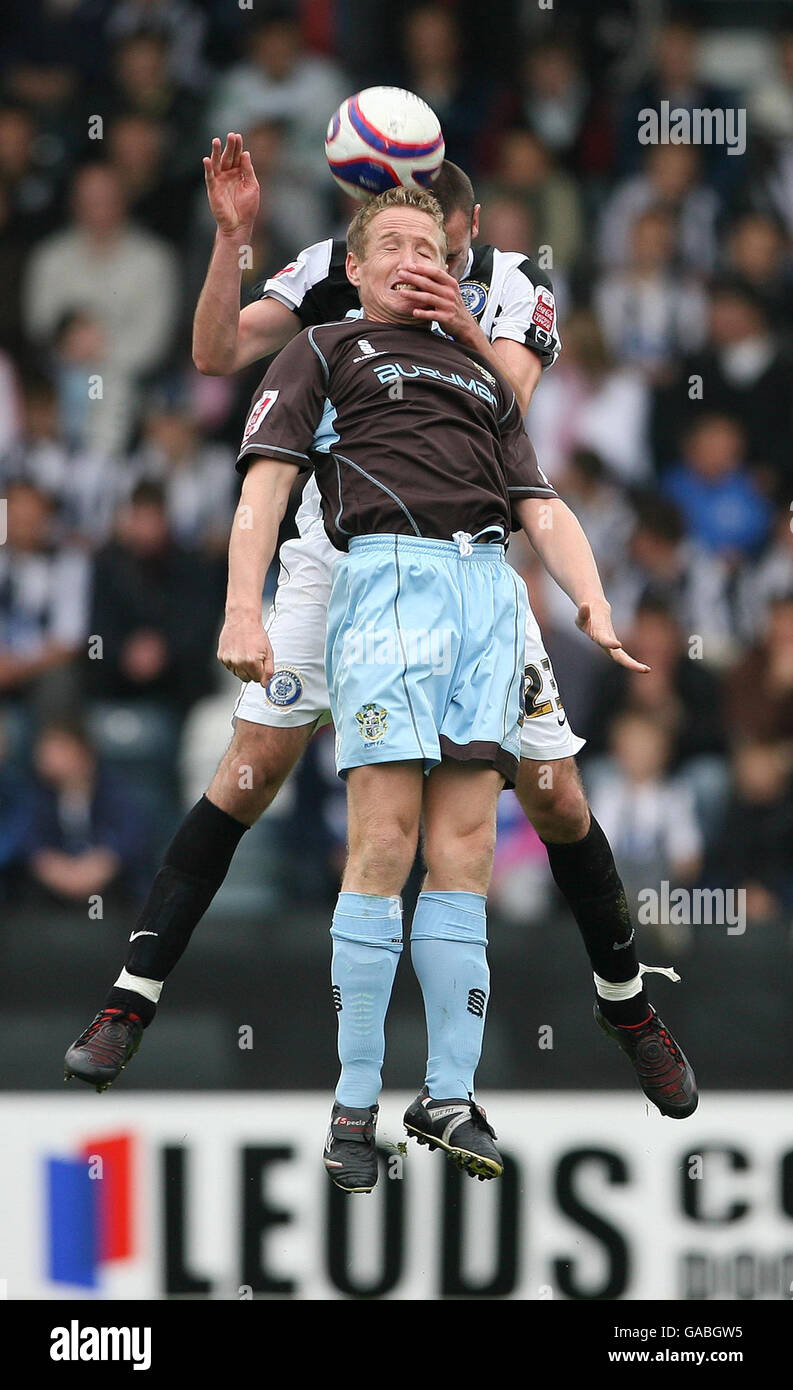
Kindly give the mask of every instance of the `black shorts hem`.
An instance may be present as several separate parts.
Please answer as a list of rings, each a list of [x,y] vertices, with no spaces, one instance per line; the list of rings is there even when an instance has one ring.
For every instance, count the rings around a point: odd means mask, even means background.
[[[515,788],[519,767],[519,757],[512,755],[497,742],[480,740],[463,745],[456,744],[443,735],[439,739],[442,756],[459,762],[481,761],[490,765],[504,777],[506,788]]]

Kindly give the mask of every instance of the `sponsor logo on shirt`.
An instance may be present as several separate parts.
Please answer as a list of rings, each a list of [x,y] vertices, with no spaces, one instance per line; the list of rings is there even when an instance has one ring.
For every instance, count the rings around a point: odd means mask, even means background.
[[[482,382],[473,377],[467,378],[458,373],[445,373],[438,369],[413,363],[406,367],[398,363],[390,363],[372,368],[381,384],[389,384],[401,378],[429,378],[459,387],[472,393],[496,407],[498,403],[497,395]]]
[[[274,404],[279,394],[279,389],[267,388],[253,406],[245,428],[242,441],[243,446],[253,434]]]

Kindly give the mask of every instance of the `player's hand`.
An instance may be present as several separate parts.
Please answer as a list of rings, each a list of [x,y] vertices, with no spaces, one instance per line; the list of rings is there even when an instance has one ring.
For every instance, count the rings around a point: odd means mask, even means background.
[[[634,659],[624,650],[615,633],[611,620],[611,610],[607,600],[596,600],[580,605],[575,621],[576,626],[605,651],[616,662],[627,669],[640,673],[650,672],[650,667]]]
[[[218,660],[233,674],[243,681],[254,681],[265,687],[274,673],[274,661],[272,647],[260,620],[227,616],[219,640],[217,654]]]
[[[444,331],[458,341],[465,342],[476,327],[476,322],[463,303],[458,282],[446,269],[429,263],[417,265],[412,263],[398,268],[398,277],[408,284],[415,286],[415,290],[405,296],[413,306],[413,317],[419,320],[430,321],[436,320]]]
[[[219,138],[213,139],[210,157],[202,158],[209,206],[222,234],[230,235],[240,230],[251,231],[258,211],[260,192],[249,152],[243,149],[242,135],[229,132],[223,150]]]

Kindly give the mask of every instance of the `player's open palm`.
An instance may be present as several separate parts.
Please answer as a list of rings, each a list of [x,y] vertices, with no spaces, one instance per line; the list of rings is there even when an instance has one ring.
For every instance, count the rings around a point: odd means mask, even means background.
[[[605,651],[617,663],[634,672],[645,673],[649,672],[649,667],[633,658],[625,651],[616,635],[611,621],[610,606],[607,602],[594,601],[580,605],[575,621],[576,626]]]
[[[243,681],[254,681],[265,686],[272,676],[274,669],[273,651],[268,637],[261,623],[254,618],[227,617],[219,638],[217,654],[218,660],[233,674]]]
[[[259,208],[260,191],[249,152],[243,149],[242,136],[238,133],[228,133],[224,149],[219,138],[213,139],[210,156],[203,159],[208,200],[213,215],[222,233],[231,234],[242,229],[246,231],[252,228]]]

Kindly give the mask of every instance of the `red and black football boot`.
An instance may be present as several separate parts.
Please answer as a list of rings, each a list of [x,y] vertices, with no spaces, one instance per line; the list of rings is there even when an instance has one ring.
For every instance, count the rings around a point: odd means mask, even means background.
[[[89,1026],[68,1049],[64,1063],[64,1079],[69,1080],[74,1077],[94,1086],[99,1093],[107,1089],[129,1062],[139,1047],[143,1031],[142,1021],[135,1012],[117,1008],[105,1008],[99,1012]]]
[[[615,1025],[605,1018],[596,1002],[594,1006],[595,1020],[607,1036],[616,1042],[632,1063],[640,1086],[649,1100],[666,1116],[673,1118],[687,1118],[697,1109],[698,1095],[694,1073],[684,1054],[653,1008],[648,1019],[639,1025]]]

